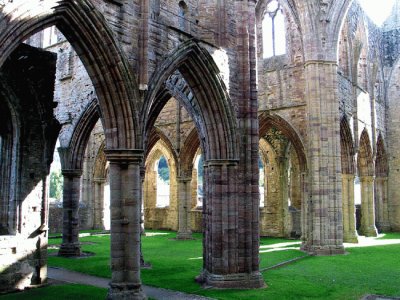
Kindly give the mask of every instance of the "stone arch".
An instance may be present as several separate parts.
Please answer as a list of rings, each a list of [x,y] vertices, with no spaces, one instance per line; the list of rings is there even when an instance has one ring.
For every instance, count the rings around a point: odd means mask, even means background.
[[[134,135],[138,125],[136,115],[132,112],[135,108],[138,97],[138,89],[133,75],[126,60],[104,18],[89,0],[75,1],[58,1],[54,0],[44,1],[35,0],[22,2],[9,3],[3,9],[0,21],[3,29],[0,35],[0,67],[15,48],[31,35],[51,25],[56,25],[73,46],[86,68],[95,88],[103,118],[107,144],[107,148],[118,148],[131,149],[136,147],[138,135]],[[98,43],[99,39],[103,43]]]
[[[391,230],[389,219],[388,196],[388,177],[389,173],[388,160],[384,140],[381,133],[379,133],[377,143],[376,149],[375,172],[376,177],[375,180],[375,219],[377,229],[381,232],[383,232]]]
[[[357,160],[357,165],[361,186],[360,185],[361,193],[361,215],[360,226],[359,230],[360,234],[367,236],[377,236],[377,231],[375,225],[375,214],[374,191],[374,165],[373,158],[372,149],[369,136],[366,128],[365,127],[361,134],[359,145],[359,150]]]
[[[177,230],[178,226],[178,214],[177,203],[178,199],[177,182],[177,161],[173,149],[168,146],[161,138],[152,148],[149,153],[145,162],[144,196],[143,202],[144,206],[144,220],[146,228],[157,229],[168,229]],[[156,207],[156,197],[157,187],[156,183],[157,175],[154,169],[155,164],[161,156],[164,156],[167,160],[170,173],[170,181],[169,206],[160,208]]]
[[[16,97],[13,93],[12,89],[8,88],[7,84],[0,78],[0,98],[4,100],[4,102],[0,102],[0,115],[3,122],[0,126],[0,178],[3,178],[0,182],[0,192],[1,196],[0,207],[0,235],[7,234],[12,234],[16,232],[17,228],[17,208],[16,197],[19,185],[19,176],[17,176],[19,159],[19,148],[21,121],[17,111],[12,104],[11,98]]]
[[[343,117],[340,124],[340,130],[341,152],[341,168],[343,174],[355,174],[354,151],[354,146],[352,134],[347,118]]]
[[[200,148],[202,149],[199,138],[198,133],[196,128],[194,127],[186,138],[180,152],[180,166],[179,168],[180,172],[180,176],[190,176],[192,173],[194,160],[198,151],[199,147]]]
[[[307,172],[307,160],[306,158],[304,144],[301,139],[299,135],[291,124],[285,120],[280,116],[276,114],[271,114],[265,113],[259,116],[259,136],[262,137],[266,134],[269,129],[274,127],[280,131],[281,131],[283,135],[287,137],[294,148],[298,157],[301,172]]]
[[[93,99],[88,105],[83,114],[82,114],[75,127],[68,147],[64,149],[62,148],[59,149],[62,168],[66,170],[82,170],[85,151],[87,144],[93,129],[100,117],[99,108],[97,99]]]
[[[386,147],[381,133],[379,133],[377,141],[377,143],[376,150],[377,148],[375,163],[375,175],[378,177],[387,177],[389,172],[388,161],[386,150]]]
[[[341,119],[340,128],[341,163],[342,177],[342,208],[343,230],[343,238],[344,242],[350,242],[355,243],[358,241],[356,232],[355,211],[354,186],[355,172],[356,174],[354,158],[354,146],[352,134],[347,118],[345,116]]]
[[[359,146],[359,150],[357,160],[357,167],[359,176],[373,176],[374,174],[374,166],[372,150],[370,140],[368,133],[366,129],[364,129],[361,134],[360,139]]]
[[[163,132],[163,131],[155,127],[153,127],[150,133],[150,135],[146,144],[145,152],[144,161],[146,161],[148,156],[151,151],[160,140],[165,144],[173,156],[176,162],[177,160],[178,162],[178,157],[176,152],[170,140]]]
[[[215,159],[237,159],[238,155],[237,145],[236,120],[236,115],[234,109],[223,82],[219,76],[219,71],[212,58],[208,52],[193,40],[188,40],[180,45],[164,62],[158,69],[150,82],[149,91],[146,97],[142,111],[143,136],[147,137],[159,113],[166,102],[171,96],[171,92],[166,89],[166,81],[177,69],[187,83],[187,88],[191,90],[193,97],[189,99],[188,97],[175,97],[186,109],[196,125],[201,139],[204,139],[204,154],[206,160]]]

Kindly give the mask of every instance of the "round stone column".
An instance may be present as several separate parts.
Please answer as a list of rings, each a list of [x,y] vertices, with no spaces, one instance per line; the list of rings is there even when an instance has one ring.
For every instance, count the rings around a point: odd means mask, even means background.
[[[81,249],[79,241],[79,205],[82,170],[69,170],[63,169],[62,173],[64,181],[63,188],[63,222],[62,243],[59,250],[58,255],[68,257],[81,255]]]
[[[141,198],[142,196],[140,166],[143,159],[143,151],[131,149],[114,149],[105,151],[106,156],[110,163],[109,169],[110,179],[111,233],[111,263],[112,277],[107,297],[107,299],[145,299],[146,297],[141,288],[140,267],[141,267],[140,260],[141,210]]]
[[[190,227],[190,221],[191,199],[191,177],[178,177],[178,194],[179,212],[178,210],[179,218],[178,231],[177,235],[177,239],[192,239],[192,233]]]
[[[344,242],[353,243],[358,243],[358,239],[356,230],[355,215],[354,189],[354,184],[355,174],[342,174],[342,196],[343,218],[343,238]]]
[[[360,176],[361,188],[361,219],[360,234],[369,237],[373,237],[377,236],[377,230],[375,226],[375,219],[374,196],[374,176]]]

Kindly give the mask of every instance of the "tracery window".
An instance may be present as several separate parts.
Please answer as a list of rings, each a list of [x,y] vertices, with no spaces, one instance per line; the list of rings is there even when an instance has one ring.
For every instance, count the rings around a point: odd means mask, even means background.
[[[168,164],[166,158],[162,155],[159,160],[156,162],[155,166],[157,174],[157,188],[156,203],[156,207],[165,207],[169,206],[170,190],[170,173]]]
[[[263,44],[263,58],[266,58],[278,55],[286,54],[286,38],[284,17],[283,12],[281,6],[277,0],[273,0],[268,3],[262,22]]]

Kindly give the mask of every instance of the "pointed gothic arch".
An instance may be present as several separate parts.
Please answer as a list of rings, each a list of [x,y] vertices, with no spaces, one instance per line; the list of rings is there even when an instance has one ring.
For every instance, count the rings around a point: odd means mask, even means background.
[[[185,175],[189,176],[192,172],[193,167],[193,163],[198,150],[200,148],[202,149],[199,138],[198,133],[196,128],[194,127],[186,138],[184,142],[183,146],[180,152],[180,175]]]
[[[308,168],[307,167],[307,161],[305,153],[304,143],[302,141],[299,135],[291,124],[280,116],[276,114],[263,113],[259,117],[259,136],[262,137],[266,134],[269,129],[273,127],[282,132],[283,135],[287,137],[294,148],[298,157],[301,172],[306,172]]]
[[[354,151],[354,144],[352,134],[347,118],[343,117],[340,124],[340,130],[341,158],[341,162],[342,174],[355,174]]]
[[[129,149],[136,148],[140,136],[135,134],[138,127],[138,121],[134,112],[137,106],[136,102],[139,98],[135,77],[130,70],[129,65],[104,18],[89,0],[75,1],[63,0],[59,1],[53,0],[45,1],[33,0],[24,2],[8,3],[0,17],[0,23],[4,29],[0,34],[0,66],[2,66],[5,60],[19,44],[31,35],[49,26],[56,25],[71,44],[81,59],[95,88],[103,118],[106,138],[107,148],[120,148]],[[99,39],[103,43],[98,43]]]
[[[95,125],[100,117],[99,108],[97,99],[93,99],[88,105],[79,119],[75,127],[71,138],[68,147],[63,149],[61,148],[59,149],[62,168],[66,170],[82,170],[83,166],[83,162],[86,148],[91,134]]]
[[[373,176],[374,174],[374,166],[372,150],[370,139],[367,130],[364,128],[361,134],[360,138],[358,155],[357,160],[357,167],[359,176]]]
[[[173,94],[169,91],[175,87],[166,88],[166,83],[169,77],[173,75],[176,70],[179,71],[187,85],[185,89],[189,89],[191,97],[181,97],[173,95],[186,109],[196,125],[201,139],[204,139],[204,154],[206,160],[213,159],[237,159],[238,155],[237,145],[236,120],[236,116],[233,105],[230,100],[223,83],[219,75],[219,71],[210,54],[196,42],[193,40],[188,40],[180,45],[163,63],[150,81],[149,92],[146,97],[142,111],[143,136],[147,137],[161,109]]]

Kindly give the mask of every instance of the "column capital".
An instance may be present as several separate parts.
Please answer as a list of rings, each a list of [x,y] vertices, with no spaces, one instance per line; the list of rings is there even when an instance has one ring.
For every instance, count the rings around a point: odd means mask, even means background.
[[[104,178],[93,178],[93,182],[98,183],[105,183],[106,181],[106,179]]]
[[[106,155],[107,160],[111,162],[112,163],[141,163],[143,160],[144,155],[144,151],[141,149],[106,149],[104,151]]]
[[[355,174],[343,174],[342,172],[342,178],[345,179],[350,180],[354,180],[355,178]]]
[[[239,162],[239,160],[237,159],[209,159],[211,160],[204,161],[204,167],[215,166],[233,165],[237,165]]]
[[[82,170],[80,169],[62,169],[61,172],[64,177],[80,177],[82,174]]]
[[[177,179],[178,182],[188,182],[192,180],[192,178],[190,177],[182,176],[178,176]]]
[[[361,182],[368,182],[370,183],[374,181],[375,177],[376,176],[371,175],[367,175],[365,176],[361,176],[359,177]]]
[[[304,66],[305,68],[310,65],[331,65],[336,66],[338,65],[337,61],[323,60],[307,60],[306,62],[305,60]]]

